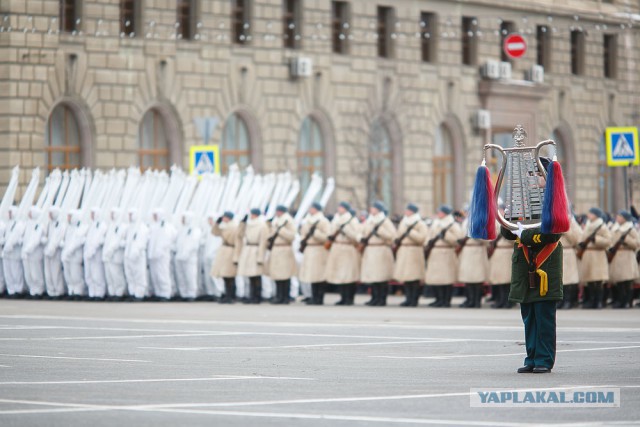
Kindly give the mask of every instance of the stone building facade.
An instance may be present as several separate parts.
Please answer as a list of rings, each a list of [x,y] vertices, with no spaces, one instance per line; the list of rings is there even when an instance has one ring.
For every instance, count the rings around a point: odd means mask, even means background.
[[[346,199],[361,207],[374,198],[385,199],[397,213],[408,200],[418,202],[427,213],[443,202],[460,207],[467,201],[484,143],[504,140],[518,122],[524,125],[532,142],[554,136],[566,171],[569,193],[578,211],[598,204],[612,211],[626,204],[624,171],[602,167],[603,132],[608,125],[637,126],[640,122],[640,41],[637,2],[581,0],[477,1],[367,0],[333,1],[321,0],[1,0],[0,15],[0,190],[8,181],[12,166],[21,164],[23,185],[31,167],[84,166],[107,169],[132,165],[164,167],[174,163],[187,168],[189,147],[202,141],[193,119],[212,116],[220,119],[211,141],[221,145],[223,166],[233,161],[252,163],[259,172],[290,170],[303,176],[314,170],[337,179],[336,199]],[[502,36],[513,31],[524,35],[529,49],[521,59],[502,58]],[[511,77],[487,78],[482,71],[487,60],[511,63]],[[545,65],[543,83],[524,79],[535,64]],[[490,112],[490,128],[477,124],[478,110]],[[292,76],[291,62],[298,64],[300,76]]]

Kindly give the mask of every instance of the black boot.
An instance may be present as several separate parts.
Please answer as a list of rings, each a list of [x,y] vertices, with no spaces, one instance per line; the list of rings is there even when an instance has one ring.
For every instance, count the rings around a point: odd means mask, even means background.
[[[413,290],[412,292],[413,283],[411,282],[406,282],[403,289],[404,291],[405,297],[405,301],[400,304],[401,307],[406,307],[411,306],[411,304],[413,296]]]
[[[254,304],[260,304],[261,300],[262,289],[261,276],[257,276],[255,277],[250,278],[251,284],[251,303]]]
[[[371,299],[367,302],[364,304],[368,306],[376,306],[379,298],[379,289],[377,285],[376,284],[372,284],[370,285],[371,293]]]
[[[602,309],[603,307],[604,290],[603,283],[599,282],[601,283],[596,283],[594,286],[594,300],[593,307],[591,308],[598,309]]]
[[[590,308],[594,308],[595,298],[595,282],[588,282],[585,288],[584,287],[583,298],[583,308],[590,309]]]
[[[281,304],[286,304],[286,305],[290,304],[290,293],[291,283],[290,279],[289,279],[282,282],[283,292],[283,298],[281,302]]]
[[[413,293],[412,296],[411,307],[417,307],[419,303],[419,299],[422,294],[423,290],[423,288],[420,284],[419,282],[415,282],[412,288]]]
[[[505,304],[504,297],[504,289],[505,287],[501,285],[493,285],[492,288],[492,292],[495,293],[494,302],[491,306],[492,308],[496,309],[503,308]]]
[[[498,299],[498,295],[499,291],[497,291],[498,286],[496,285],[492,285],[490,286],[491,292],[490,290],[491,294],[490,297],[485,301],[487,302],[496,302]]]
[[[350,306],[354,305],[354,302],[356,290],[356,284],[349,284],[347,287],[346,295],[347,299],[345,305]]]
[[[316,283],[311,283],[311,288],[312,296],[305,301],[305,304],[310,305],[317,305],[318,295],[318,284]]]
[[[280,281],[276,281],[275,284],[276,291],[275,296],[271,299],[271,304],[281,304],[283,289]]]
[[[616,284],[617,292],[616,296],[616,300],[612,306],[612,308],[626,308],[628,299],[626,285],[630,282],[621,282]]]
[[[465,284],[465,292],[466,300],[458,306],[461,308],[468,308],[471,303],[473,299],[473,292],[472,285],[470,284]]]
[[[347,299],[346,297],[347,293],[347,289],[348,285],[344,284],[346,285],[339,285],[341,299],[337,302],[336,301],[335,305],[346,305],[346,301]]]
[[[389,287],[388,283],[382,283],[375,286],[379,288],[378,293],[378,299],[376,303],[375,302],[375,306],[386,306],[387,299],[389,288]]]
[[[324,303],[324,297],[326,290],[326,286],[327,286],[325,282],[322,282],[317,284],[318,295],[317,304],[318,305],[323,305]]]
[[[461,307],[468,308],[473,308],[475,307],[476,295],[476,288],[475,284],[471,283],[468,283],[465,285],[467,289],[467,299],[463,304]]]
[[[484,285],[481,283],[477,284],[475,284],[475,296],[473,308],[481,308],[482,304],[483,291]]]
[[[430,307],[439,307],[441,304],[441,297],[440,286],[431,286],[431,288],[435,297],[435,300],[429,304],[427,305]]]
[[[627,298],[625,302],[625,307],[632,308],[633,306],[633,285],[634,285],[633,281],[627,281],[625,289],[625,293]]]
[[[441,306],[445,308],[450,308],[451,306],[451,301],[453,289],[453,285],[447,285],[442,287],[443,289],[442,304]]]

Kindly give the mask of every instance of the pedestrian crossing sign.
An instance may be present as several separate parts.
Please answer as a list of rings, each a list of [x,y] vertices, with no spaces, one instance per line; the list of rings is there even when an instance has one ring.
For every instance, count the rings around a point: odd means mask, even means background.
[[[219,145],[196,145],[190,147],[190,172],[192,175],[201,176],[206,173],[220,173],[220,166]]]
[[[621,166],[640,165],[640,154],[638,136],[638,131],[636,127],[611,127],[606,129],[606,142],[607,164],[612,167]]]

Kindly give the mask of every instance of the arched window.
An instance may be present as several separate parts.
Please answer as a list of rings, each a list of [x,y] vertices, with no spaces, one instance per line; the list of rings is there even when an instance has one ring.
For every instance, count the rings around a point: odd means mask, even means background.
[[[140,125],[138,137],[138,146],[139,164],[142,169],[152,168],[153,169],[168,169],[169,165],[169,152],[166,126],[162,116],[157,109],[153,108],[146,112]]]
[[[225,123],[221,152],[222,173],[226,173],[228,169],[233,163],[237,163],[241,169],[246,167],[251,163],[250,152],[251,144],[247,125],[241,116],[237,113],[232,113]]]
[[[391,144],[391,140],[388,129],[378,120],[373,122],[370,130],[369,153],[369,161],[367,197],[368,203],[371,204],[377,200],[381,200],[386,204],[389,209],[393,209],[393,157]]]
[[[297,155],[298,161],[298,169],[301,186],[301,194],[304,194],[310,182],[312,176],[314,172],[318,172],[323,173],[324,161],[324,143],[321,130],[317,121],[310,116],[307,116],[302,123],[299,139],[298,151]]]
[[[47,123],[45,134],[46,147],[45,147],[47,167],[48,171],[58,168],[63,169],[72,169],[81,167],[81,145],[79,128],[77,119],[72,109],[68,106],[64,104],[59,104],[52,112]]]
[[[437,129],[434,147],[433,162],[434,198],[434,205],[438,206],[445,204],[452,206],[454,205],[454,170],[451,134],[446,126],[440,125]]]

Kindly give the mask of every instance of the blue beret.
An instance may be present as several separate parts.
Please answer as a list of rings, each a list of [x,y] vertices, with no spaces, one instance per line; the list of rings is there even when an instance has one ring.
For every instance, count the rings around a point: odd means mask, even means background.
[[[623,217],[626,221],[631,221],[633,220],[633,216],[632,215],[629,211],[625,210],[621,210],[618,214]]]
[[[252,208],[250,211],[251,215],[254,215],[259,216],[261,214],[261,210],[257,208]]]
[[[442,204],[438,209],[438,211],[443,213],[447,215],[451,214],[453,212],[453,208],[451,206]]]
[[[318,202],[315,202],[311,204],[311,207],[319,211],[322,211],[323,209],[322,205]]]
[[[406,208],[408,210],[413,211],[411,212],[417,213],[419,210],[418,206],[412,203],[409,203]]]
[[[348,210],[350,211],[349,212],[352,216],[356,216],[357,214],[356,210],[352,208]]]
[[[372,206],[374,208],[382,212],[386,212],[386,208],[383,202],[381,201],[375,201]]]
[[[282,212],[284,213],[288,212],[288,208],[283,205],[279,205],[276,207],[276,211],[278,212]]]
[[[229,219],[233,219],[234,217],[234,213],[230,211],[225,211],[227,212],[224,212],[223,216],[229,218]]]
[[[593,208],[589,209],[589,213],[590,213],[600,218],[603,218],[604,214],[602,210],[596,207],[591,207]]]
[[[345,201],[341,201],[343,202],[340,202],[339,206],[343,208],[348,211],[351,211],[352,209],[351,205],[347,202]]]

